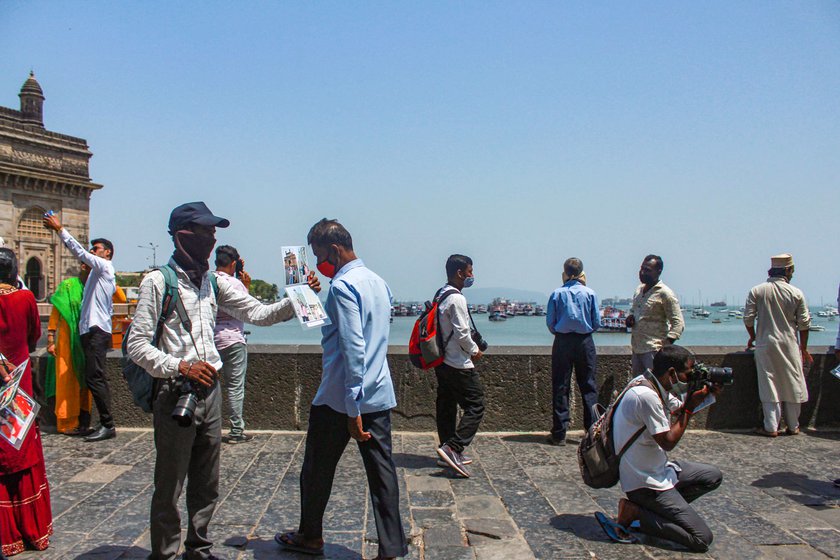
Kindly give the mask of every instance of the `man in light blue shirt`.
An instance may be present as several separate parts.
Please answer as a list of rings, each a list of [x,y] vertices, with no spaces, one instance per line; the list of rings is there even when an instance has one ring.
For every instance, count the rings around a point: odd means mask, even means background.
[[[552,354],[553,426],[547,441],[553,445],[565,445],[566,433],[570,419],[569,400],[571,373],[574,368],[584,407],[584,425],[587,430],[594,421],[592,406],[596,404],[598,395],[595,379],[597,355],[592,333],[600,327],[600,314],[597,294],[585,285],[585,275],[582,260],[570,257],[564,262],[563,286],[554,291],[548,302],[546,319],[548,329],[555,337]]]
[[[326,311],[332,324],[322,327],[323,367],[322,380],[311,406],[301,478],[301,519],[298,531],[275,535],[275,539],[284,549],[309,554],[320,554],[323,550],[323,516],[328,502],[337,465],[350,438],[357,440],[366,471],[378,535],[379,558],[383,560],[407,555],[407,543],[400,518],[398,479],[392,455],[390,410],[397,405],[387,359],[390,323],[391,293],[384,280],[367,268],[355,254],[349,232],[338,221],[322,219],[312,227],[307,238],[317,259],[319,273],[332,279],[326,304]]]

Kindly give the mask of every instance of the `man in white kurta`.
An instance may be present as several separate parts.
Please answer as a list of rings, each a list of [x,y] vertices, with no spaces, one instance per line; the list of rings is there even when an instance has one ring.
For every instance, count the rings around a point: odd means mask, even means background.
[[[803,292],[790,284],[794,269],[792,256],[788,254],[771,257],[771,267],[767,281],[752,288],[745,303],[744,322],[749,335],[748,349],[754,347],[759,393],[764,415],[764,425],[755,432],[770,437],[778,435],[781,415],[783,411],[788,435],[799,434],[799,416],[801,405],[809,399],[802,363],[809,365],[814,361],[807,351],[808,331],[810,324],[810,316]]]

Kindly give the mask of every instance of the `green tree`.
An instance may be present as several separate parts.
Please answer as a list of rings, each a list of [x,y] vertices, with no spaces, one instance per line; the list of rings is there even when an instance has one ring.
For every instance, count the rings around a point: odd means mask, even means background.
[[[142,279],[142,273],[129,273],[116,273],[116,284],[121,287],[134,287],[139,286]]]
[[[250,294],[261,301],[272,302],[276,301],[279,295],[279,290],[277,284],[270,284],[262,280],[256,279],[252,279],[249,291]]]

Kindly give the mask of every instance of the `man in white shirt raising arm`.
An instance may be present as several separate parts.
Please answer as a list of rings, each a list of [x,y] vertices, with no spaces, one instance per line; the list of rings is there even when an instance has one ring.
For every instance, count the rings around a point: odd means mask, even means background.
[[[50,212],[44,215],[44,226],[58,233],[61,240],[76,259],[90,267],[90,272],[84,288],[79,323],[79,333],[85,357],[85,382],[93,397],[100,419],[100,427],[83,439],[88,442],[94,442],[110,439],[117,436],[113,417],[111,413],[111,393],[105,374],[107,352],[112,346],[112,330],[113,296],[116,290],[116,277],[112,261],[114,250],[113,245],[108,239],[100,238],[92,240],[90,251],[86,250],[61,224],[56,215]]]

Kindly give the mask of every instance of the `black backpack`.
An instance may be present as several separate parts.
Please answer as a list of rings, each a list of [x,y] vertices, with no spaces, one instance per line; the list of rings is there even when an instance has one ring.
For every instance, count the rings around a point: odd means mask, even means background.
[[[134,403],[147,413],[151,413],[158,386],[157,380],[142,368],[131,360],[127,353],[127,342],[131,328],[130,323],[124,333],[122,344],[122,374],[130,389]],[[152,341],[153,346],[158,347],[163,327],[166,320],[179,304],[179,296],[177,276],[173,268],[167,265],[157,269],[163,274],[165,285],[162,306]],[[218,299],[219,290],[215,274],[211,273],[210,281],[215,295]],[[191,326],[186,328],[191,332]],[[181,318],[184,323],[184,317]]]

